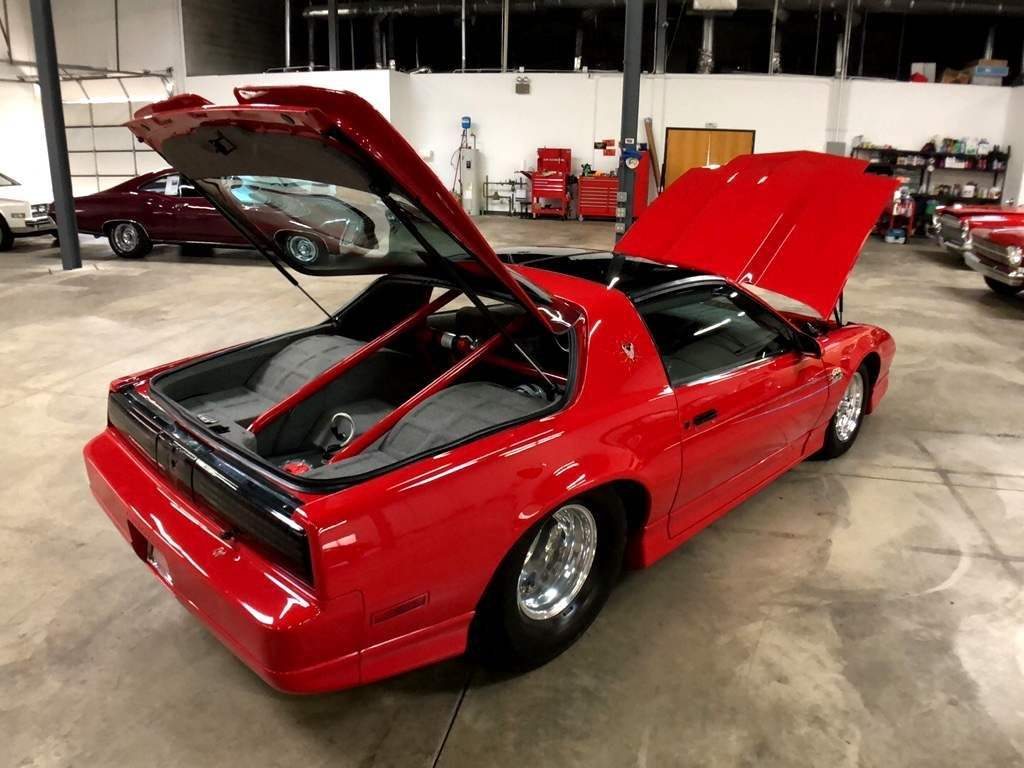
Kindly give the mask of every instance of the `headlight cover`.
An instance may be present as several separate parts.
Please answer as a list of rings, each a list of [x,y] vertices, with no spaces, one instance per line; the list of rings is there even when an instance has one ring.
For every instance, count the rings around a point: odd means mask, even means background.
[[[1010,246],[1007,250],[1007,258],[1010,265],[1014,267],[1020,267],[1024,258],[1022,255],[1022,249],[1018,246]]]
[[[48,214],[48,210],[49,208],[48,204],[43,203],[41,204],[33,204],[31,207],[31,211],[33,216],[44,216]]]

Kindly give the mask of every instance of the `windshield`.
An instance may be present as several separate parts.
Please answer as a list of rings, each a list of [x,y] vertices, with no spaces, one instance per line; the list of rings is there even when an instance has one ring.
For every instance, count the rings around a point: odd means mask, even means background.
[[[231,175],[196,180],[204,191],[232,217],[242,221],[279,247],[288,260],[303,271],[335,274],[388,271],[422,267],[425,249],[414,234],[385,203],[381,197],[369,191],[313,180],[279,176]],[[460,245],[410,203],[399,196],[391,197],[400,208],[405,220],[412,223],[418,234],[442,256],[456,260],[467,257]]]
[[[10,177],[0,173],[0,187],[19,186],[19,183]]]

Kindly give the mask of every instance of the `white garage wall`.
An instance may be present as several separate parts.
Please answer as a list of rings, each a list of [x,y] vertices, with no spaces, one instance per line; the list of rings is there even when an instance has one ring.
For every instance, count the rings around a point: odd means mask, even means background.
[[[1004,199],[1011,199],[1019,203],[1024,203],[1024,87],[1012,88],[1009,107],[1007,113],[1007,121],[1004,136],[1005,141],[1011,148],[1011,156],[1007,175],[1005,180]]]
[[[447,183],[452,179],[451,156],[459,141],[459,117],[468,113],[473,120],[484,173],[493,178],[507,178],[518,170],[533,167],[538,146],[567,147],[572,149],[576,168],[586,162],[601,170],[613,170],[617,161],[593,149],[594,142],[619,137],[622,78],[618,73],[530,73],[531,94],[514,94],[515,74],[393,74],[392,83],[394,123],[422,154],[433,157],[428,162]],[[824,148],[830,81],[818,78],[733,76],[667,75],[643,77],[641,88],[639,134],[643,142],[642,119],[651,116],[658,146],[663,143],[665,127],[702,127],[711,122],[722,128],[755,129],[757,152]],[[401,107],[395,104],[394,96],[402,99]]]
[[[858,134],[875,143],[892,145],[904,149],[919,149],[936,134],[945,137],[968,136],[987,139],[996,144],[1005,145],[1007,141],[1007,122],[1012,94],[1019,89],[930,83],[908,83],[892,81],[852,80],[846,84],[840,139],[848,142]]]

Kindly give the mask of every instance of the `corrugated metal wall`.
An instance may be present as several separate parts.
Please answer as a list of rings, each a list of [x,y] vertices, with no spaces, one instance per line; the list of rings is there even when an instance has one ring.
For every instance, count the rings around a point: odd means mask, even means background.
[[[253,73],[284,65],[284,3],[280,0],[182,0],[182,15],[186,71],[189,76]]]

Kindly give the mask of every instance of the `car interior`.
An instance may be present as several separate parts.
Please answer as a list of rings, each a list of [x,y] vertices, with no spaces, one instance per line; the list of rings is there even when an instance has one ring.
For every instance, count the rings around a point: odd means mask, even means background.
[[[420,279],[382,278],[336,316],[337,322],[260,342],[211,357],[153,378],[153,391],[186,411],[209,432],[279,469],[313,478],[342,478],[369,472],[557,407],[565,394],[570,368],[570,341],[558,339],[529,320],[521,306],[487,298],[484,310],[461,295],[378,347],[380,339],[405,320],[445,300],[445,289]],[[313,390],[272,418],[260,417],[311,383]],[[378,436],[353,455],[331,461],[350,445],[369,434]],[[466,369],[450,381],[438,379],[463,363]],[[364,346],[370,353],[353,359]]]

